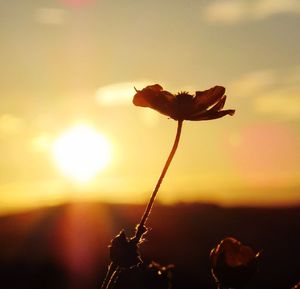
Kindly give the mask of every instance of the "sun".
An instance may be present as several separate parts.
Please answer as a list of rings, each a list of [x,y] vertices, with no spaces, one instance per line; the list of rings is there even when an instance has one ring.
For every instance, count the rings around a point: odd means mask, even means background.
[[[86,125],[77,125],[64,133],[55,140],[53,144],[52,150],[55,161],[57,163],[58,167],[64,175],[75,181],[82,182],[87,182],[93,178],[108,165],[111,159],[111,146],[108,140],[94,129]]]

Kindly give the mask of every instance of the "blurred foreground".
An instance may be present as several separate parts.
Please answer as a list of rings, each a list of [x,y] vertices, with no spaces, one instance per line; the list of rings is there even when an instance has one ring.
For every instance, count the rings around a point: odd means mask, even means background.
[[[147,241],[141,246],[143,259],[157,261],[163,265],[175,264],[174,275],[174,288],[191,289],[198,289],[214,288],[214,284],[210,275],[209,260],[210,249],[226,236],[234,236],[257,251],[262,250],[262,255],[259,272],[249,285],[249,288],[266,288],[279,289],[290,288],[300,280],[300,225],[300,207],[288,208],[222,208],[214,205],[194,204],[179,204],[171,206],[156,205],[149,220],[148,226],[152,228],[147,236]],[[133,234],[135,225],[143,212],[144,206],[138,205],[128,205],[85,203],[77,203],[41,209],[29,212],[0,217],[0,289],[93,289],[99,288],[109,261],[107,247],[111,239],[124,227],[128,235]]]

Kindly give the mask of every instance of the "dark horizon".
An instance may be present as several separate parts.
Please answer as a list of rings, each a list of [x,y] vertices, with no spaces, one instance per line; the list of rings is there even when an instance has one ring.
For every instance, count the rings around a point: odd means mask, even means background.
[[[300,207],[288,208],[223,208],[215,205],[199,204],[180,204],[169,206],[156,204],[149,219],[148,227],[152,228],[146,236],[147,240],[140,249],[144,260],[154,260],[164,265],[174,264],[174,288],[192,289],[197,288],[211,288],[213,284],[209,269],[209,252],[219,241],[227,236],[233,236],[258,251],[262,251],[258,273],[250,283],[253,288],[287,289],[300,280],[300,254],[298,247],[300,240],[300,229],[298,225],[300,217]],[[107,265],[109,256],[107,247],[112,237],[124,228],[129,237],[134,234],[134,229],[145,207],[140,205],[81,203],[73,203],[0,218],[0,272],[3,288],[21,289],[50,288],[99,288]]]
[[[272,204],[260,203],[251,203],[247,204],[245,203],[223,204],[219,202],[207,201],[187,201],[165,202],[161,201],[157,198],[155,206],[163,206],[170,207],[196,205],[200,206],[217,207],[227,209],[235,208],[256,209],[283,209],[296,208],[300,207],[300,202],[296,202],[276,203]],[[114,202],[110,201],[100,200],[76,199],[78,200],[59,202],[48,205],[47,204],[29,207],[19,208],[14,209],[2,207],[2,211],[0,213],[0,218],[2,217],[29,213],[31,212],[50,209],[54,207],[62,207],[76,204],[97,205],[120,206],[129,206],[145,208],[146,206],[146,202]]]

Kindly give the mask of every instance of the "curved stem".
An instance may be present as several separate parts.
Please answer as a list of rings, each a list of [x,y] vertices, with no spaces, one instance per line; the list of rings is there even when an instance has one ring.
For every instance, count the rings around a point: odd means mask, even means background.
[[[177,129],[176,136],[174,141],[173,146],[166,162],[159,178],[153,191],[150,199],[142,217],[140,222],[137,227],[137,230],[136,235],[134,239],[138,242],[141,238],[143,234],[144,232],[145,234],[145,224],[150,214],[157,194],[164,177],[171,163],[177,149],[179,143],[182,127],[183,120],[178,120],[177,125]]]
[[[146,231],[145,224],[150,214],[157,194],[164,177],[171,163],[177,149],[179,143],[182,127],[183,120],[178,120],[176,136],[170,153],[166,162],[159,178],[153,191],[150,199],[145,210],[140,222],[137,227],[136,235],[131,240],[137,244],[141,240],[142,236]],[[112,261],[108,268],[108,270],[105,279],[102,284],[101,289],[109,289],[114,283],[119,274],[120,268],[114,264]]]
[[[112,289],[114,286],[116,282],[118,277],[119,277],[120,269],[118,266],[114,271],[106,287],[108,289]]]
[[[117,267],[112,261],[108,267],[107,272],[107,273],[103,282],[101,286],[101,289],[104,289],[109,288],[109,284],[111,283],[111,279],[112,279],[117,269]]]

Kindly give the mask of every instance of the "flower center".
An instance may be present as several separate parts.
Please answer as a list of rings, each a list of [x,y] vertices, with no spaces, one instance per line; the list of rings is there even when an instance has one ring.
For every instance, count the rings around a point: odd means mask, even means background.
[[[176,112],[176,119],[181,120],[187,119],[189,115],[193,112],[194,108],[194,97],[187,92],[181,92],[176,95],[175,94],[176,100],[176,105],[177,103]]]

